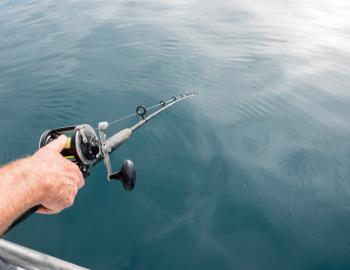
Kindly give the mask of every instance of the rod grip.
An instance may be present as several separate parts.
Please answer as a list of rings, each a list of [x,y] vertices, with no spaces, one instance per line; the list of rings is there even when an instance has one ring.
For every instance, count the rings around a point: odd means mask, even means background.
[[[128,128],[125,128],[114,135],[108,138],[105,143],[107,148],[108,148],[112,151],[119,147],[120,146],[126,141],[130,138],[133,132],[132,129]]]
[[[36,212],[40,207],[40,205],[38,205],[33,207],[28,210],[23,214],[16,219],[5,232],[4,234],[5,234],[12,229],[17,225],[23,221],[28,217]]]

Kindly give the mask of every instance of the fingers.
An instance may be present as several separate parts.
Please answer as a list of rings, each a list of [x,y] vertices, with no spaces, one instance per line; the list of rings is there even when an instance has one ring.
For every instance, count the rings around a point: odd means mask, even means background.
[[[44,147],[46,149],[50,149],[54,151],[59,153],[65,148],[67,141],[67,137],[64,135],[62,135]]]
[[[42,202],[40,207],[36,212],[36,213],[41,214],[56,214],[69,207],[72,206],[75,200],[76,196],[78,192],[78,188],[76,184],[68,175],[66,178],[68,180],[68,184],[65,186],[64,190],[61,190],[61,192],[55,192],[56,199],[52,200],[50,200],[47,205],[45,202]]]
[[[43,190],[42,195],[37,203],[43,206],[36,212],[42,214],[53,214],[58,213],[64,209],[70,207],[73,203],[79,189],[83,187],[85,183],[84,177],[78,166],[61,155],[61,152],[67,144],[67,137],[63,135],[42,148],[32,156],[35,157],[34,161],[40,169],[39,179]]]
[[[71,179],[78,189],[82,188],[84,186],[85,182],[83,175],[78,167],[74,165],[74,169],[71,170],[65,174],[67,178]]]
[[[80,170],[80,168],[77,173],[78,174],[77,178],[78,176],[78,189],[82,188],[84,186],[85,182],[83,175]]]
[[[84,186],[85,182],[84,177],[81,171],[78,166],[73,163],[69,161],[70,165],[70,175],[73,179],[74,177],[75,182],[77,185],[78,189],[82,188]]]

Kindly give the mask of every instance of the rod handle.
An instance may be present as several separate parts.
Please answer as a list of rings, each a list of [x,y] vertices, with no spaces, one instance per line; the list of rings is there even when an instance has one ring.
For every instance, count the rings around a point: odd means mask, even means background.
[[[33,207],[28,210],[23,214],[16,219],[5,232],[4,234],[5,234],[12,229],[17,225],[23,221],[31,215],[35,213],[40,207],[40,205],[38,205]]]

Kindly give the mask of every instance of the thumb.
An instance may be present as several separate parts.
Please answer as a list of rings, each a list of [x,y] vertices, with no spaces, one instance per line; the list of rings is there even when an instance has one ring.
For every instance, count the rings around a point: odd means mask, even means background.
[[[60,152],[65,148],[67,141],[67,137],[65,135],[61,135],[56,139],[54,140],[44,147],[44,148],[53,150],[53,151],[61,153]]]

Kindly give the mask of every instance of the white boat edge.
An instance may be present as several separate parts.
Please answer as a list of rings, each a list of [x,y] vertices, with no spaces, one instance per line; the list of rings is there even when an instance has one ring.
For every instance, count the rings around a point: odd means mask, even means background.
[[[2,239],[0,239],[0,258],[6,263],[16,266],[18,270],[53,270],[57,269],[64,270],[86,270],[88,269],[57,258],[51,256],[31,249]]]

